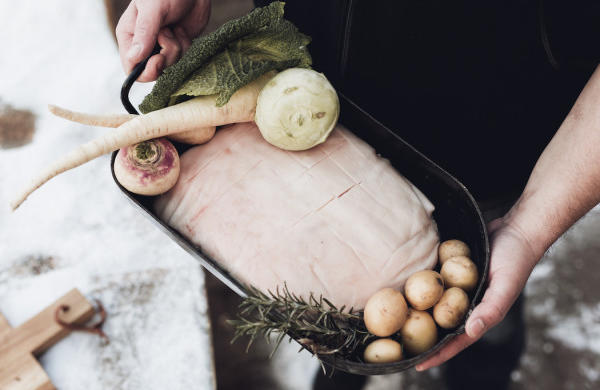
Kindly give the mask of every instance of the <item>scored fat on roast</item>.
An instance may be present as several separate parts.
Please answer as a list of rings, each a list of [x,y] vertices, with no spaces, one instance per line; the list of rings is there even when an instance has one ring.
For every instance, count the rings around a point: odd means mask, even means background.
[[[336,305],[362,309],[370,296],[384,287],[402,288],[407,278],[416,271],[433,268],[437,260],[438,234],[432,215],[434,206],[419,190],[393,168],[388,160],[378,156],[373,148],[339,124],[326,142],[309,150],[298,152],[285,151],[269,144],[262,137],[254,122],[223,127],[209,143],[191,148],[182,155],[180,178],[174,187],[155,201],[154,207],[157,215],[226,269],[241,282],[261,289],[274,291],[286,283],[291,292],[307,298],[311,292],[317,296],[322,295]]]

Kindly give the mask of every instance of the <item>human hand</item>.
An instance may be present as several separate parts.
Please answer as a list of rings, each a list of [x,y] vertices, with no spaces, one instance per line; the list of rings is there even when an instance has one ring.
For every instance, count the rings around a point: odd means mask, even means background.
[[[493,221],[488,225],[491,242],[491,254],[487,288],[481,302],[474,309],[466,323],[466,333],[456,337],[429,359],[417,365],[416,370],[422,371],[439,365],[450,359],[482,337],[482,335],[500,322],[504,317],[521,292],[535,265],[543,253],[539,254],[534,251],[527,238],[519,227],[507,221],[507,216]]]
[[[186,51],[191,44],[191,40],[200,34],[207,24],[210,13],[210,0],[132,0],[118,22],[116,29],[116,34],[122,65],[128,75],[135,65],[145,59],[152,51],[157,41],[161,48],[160,53],[152,56],[137,81],[146,82],[155,80],[164,68],[173,64],[178,60],[182,52]]]

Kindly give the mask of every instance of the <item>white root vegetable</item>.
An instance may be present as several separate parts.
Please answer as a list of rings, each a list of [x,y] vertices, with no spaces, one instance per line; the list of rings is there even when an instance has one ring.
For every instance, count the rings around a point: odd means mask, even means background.
[[[264,85],[273,74],[267,74],[237,91],[225,106],[217,107],[215,103],[216,99],[215,95],[198,97],[179,104],[138,116],[124,123],[113,131],[83,145],[63,156],[53,163],[46,166],[14,199],[11,203],[11,207],[14,211],[34,191],[49,180],[59,174],[88,162],[100,156],[130,145],[151,139],[170,135],[200,127],[216,126],[233,123],[252,121],[255,113],[257,96]]]
[[[54,105],[48,105],[49,111],[55,115],[64,119],[83,124],[93,126],[117,128],[126,122],[138,116],[133,114],[117,114],[101,115],[78,112],[67,109]],[[213,137],[216,130],[216,126],[208,126],[206,127],[200,127],[179,133],[169,135],[168,138],[174,141],[195,145],[207,142]]]
[[[197,129],[182,132],[169,135],[168,138],[174,141],[192,145],[197,145],[205,143],[212,139],[216,131],[216,126],[209,126],[207,127],[201,127]]]
[[[150,196],[162,194],[174,186],[179,176],[180,168],[179,156],[173,144],[164,138],[159,138],[124,147],[120,149],[115,159],[114,168],[115,175],[119,183],[129,191],[137,194]]]
[[[74,122],[94,126],[115,128],[136,117],[138,115],[130,114],[122,114],[100,115],[78,112],[67,109],[54,105],[49,104],[48,107],[49,111],[56,116]]]
[[[290,68],[278,74],[270,80],[260,93],[257,104],[256,121],[262,135],[268,142],[282,149],[297,151],[309,149],[325,141],[335,126],[339,116],[339,101],[336,91],[324,75],[313,70],[298,68]]]

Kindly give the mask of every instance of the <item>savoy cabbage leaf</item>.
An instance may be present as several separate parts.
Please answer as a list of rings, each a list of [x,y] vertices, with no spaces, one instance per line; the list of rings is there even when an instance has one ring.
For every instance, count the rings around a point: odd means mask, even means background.
[[[235,91],[265,73],[272,70],[281,70],[291,67],[307,67],[311,65],[311,59],[306,46],[311,41],[308,37],[298,32],[293,24],[285,20],[281,20],[273,26],[242,38],[232,43],[192,74],[171,97],[170,105],[181,101],[183,96],[196,96],[218,94],[216,102],[217,106],[222,106],[228,101]]]
[[[139,107],[144,114],[184,100],[192,96],[209,95],[217,94],[217,105],[221,106],[226,103],[236,90],[269,71],[275,69],[279,70],[296,66],[307,67],[311,65],[311,58],[306,46],[310,41],[309,37],[299,32],[292,23],[283,19],[284,2],[274,2],[265,7],[255,9],[247,15],[235,20],[229,21],[212,33],[195,39],[188,50],[178,62],[167,68],[158,79],[151,92],[145,98]]]

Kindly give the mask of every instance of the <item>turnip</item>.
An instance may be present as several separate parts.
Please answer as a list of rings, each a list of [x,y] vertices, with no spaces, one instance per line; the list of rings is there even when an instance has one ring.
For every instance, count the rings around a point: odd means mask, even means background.
[[[325,141],[337,122],[339,114],[339,100],[336,92],[324,75],[310,69],[292,68],[279,73],[263,88],[258,98],[255,120],[263,136],[269,143],[286,150],[306,150]]]
[[[164,138],[160,138],[143,142],[120,149],[115,159],[114,168],[115,175],[120,184],[129,191],[137,194],[146,195],[158,195],[164,193],[174,186],[179,176],[180,168],[179,156],[176,149],[169,141]]]

